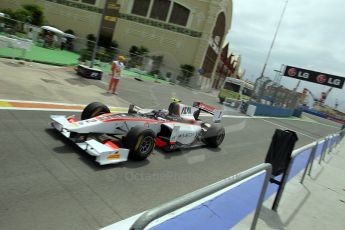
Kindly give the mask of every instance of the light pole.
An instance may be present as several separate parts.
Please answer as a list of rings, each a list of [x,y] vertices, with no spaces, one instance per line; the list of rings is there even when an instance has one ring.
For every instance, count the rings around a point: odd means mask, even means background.
[[[278,32],[284,15],[287,7],[288,1],[289,0],[286,0],[284,6],[283,10],[280,17],[279,22],[276,29],[271,45],[265,61],[261,74],[259,78],[263,78],[264,76],[265,70],[271,54],[271,52],[273,48]]]
[[[277,74],[275,74],[274,82],[278,83],[279,85],[280,83],[281,77],[281,73],[283,73],[279,70],[275,70],[273,71]]]

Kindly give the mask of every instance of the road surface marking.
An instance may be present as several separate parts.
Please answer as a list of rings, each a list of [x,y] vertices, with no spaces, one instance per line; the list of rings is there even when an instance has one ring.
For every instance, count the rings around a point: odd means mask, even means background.
[[[54,111],[77,112],[82,112],[86,105],[80,104],[72,104],[56,102],[31,101],[20,100],[0,99],[0,110],[22,110],[45,111]],[[245,115],[223,115],[223,118],[244,119],[262,119],[268,122],[266,119],[289,120],[293,120],[312,123],[335,128],[339,128],[338,127],[326,124],[321,123],[311,119],[304,119],[289,117],[285,118],[279,117],[274,117],[256,116],[252,117]],[[127,112],[129,108],[125,107],[109,107],[112,112]],[[212,114],[205,113],[201,113],[200,116],[203,117],[212,117]]]
[[[0,110],[20,110],[51,111],[82,112],[86,105],[78,104],[70,104],[62,103],[48,102],[30,101],[16,100],[12,100],[0,99]],[[117,107],[110,107],[111,112],[126,112],[129,108]]]
[[[299,134],[307,137],[314,140],[316,140],[319,138],[316,138],[307,134],[294,130],[282,125],[269,121],[265,119],[261,119],[264,121],[268,123],[270,123],[276,126],[281,127],[281,128],[290,130],[295,132]]]

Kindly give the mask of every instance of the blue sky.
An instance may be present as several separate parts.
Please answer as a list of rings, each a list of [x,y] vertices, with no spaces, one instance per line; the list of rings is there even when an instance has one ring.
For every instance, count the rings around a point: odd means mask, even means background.
[[[290,65],[345,77],[345,48],[344,44],[345,32],[345,0],[289,0],[285,14],[266,70],[265,75],[273,79],[275,75],[274,69],[280,69],[282,64]],[[241,67],[246,70],[245,78],[251,80],[255,80],[260,74],[282,11],[286,0],[233,0],[233,11],[232,26],[227,36],[230,46],[231,51],[242,56],[242,63]],[[325,103],[333,107],[337,98],[340,110],[345,111],[345,89],[333,89]],[[322,86],[307,82],[302,82],[299,87],[299,92],[304,88],[309,88],[315,95],[319,95],[323,91],[327,91],[328,87]],[[288,88],[293,89],[296,85],[298,80],[283,77],[281,83]]]

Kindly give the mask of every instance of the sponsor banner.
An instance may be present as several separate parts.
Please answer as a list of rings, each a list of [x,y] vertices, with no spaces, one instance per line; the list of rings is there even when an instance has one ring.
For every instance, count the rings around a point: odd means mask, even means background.
[[[113,38],[113,34],[115,30],[116,25],[119,14],[120,5],[117,2],[117,0],[108,0],[105,5],[104,14],[102,18],[102,28],[101,26],[99,45],[104,47],[108,47],[111,43]]]
[[[307,81],[315,83],[332,87],[342,89],[343,87],[345,78],[338,76],[313,71],[295,67],[291,66],[286,66],[284,73],[284,76],[293,78],[305,81]]]

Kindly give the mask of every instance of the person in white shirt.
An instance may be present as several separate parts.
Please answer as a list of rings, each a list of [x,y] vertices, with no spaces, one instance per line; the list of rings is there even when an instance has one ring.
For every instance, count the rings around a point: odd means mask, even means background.
[[[112,93],[117,95],[118,94],[116,90],[121,76],[122,70],[123,70],[125,66],[123,62],[125,61],[125,57],[120,55],[120,56],[117,57],[117,60],[113,61],[112,64],[111,68],[112,72],[112,76],[110,80],[108,89],[108,93],[112,92]]]

